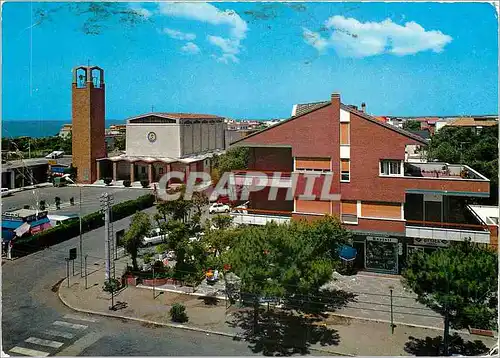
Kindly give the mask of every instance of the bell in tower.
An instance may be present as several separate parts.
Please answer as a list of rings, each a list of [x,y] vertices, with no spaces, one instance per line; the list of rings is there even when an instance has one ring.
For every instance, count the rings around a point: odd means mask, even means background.
[[[104,71],[100,68],[96,66],[78,66],[73,69],[72,96],[72,158],[73,164],[77,169],[77,179],[79,183],[93,183],[98,180],[97,159],[106,157],[105,134],[105,98]]]

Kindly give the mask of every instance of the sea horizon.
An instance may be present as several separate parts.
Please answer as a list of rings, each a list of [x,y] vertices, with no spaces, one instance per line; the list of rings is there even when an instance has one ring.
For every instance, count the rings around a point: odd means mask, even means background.
[[[53,136],[57,136],[63,124],[71,124],[72,120],[2,120],[2,138],[14,138],[28,136],[26,137],[39,138]],[[107,129],[110,125],[125,124],[127,120],[106,120],[105,123]]]

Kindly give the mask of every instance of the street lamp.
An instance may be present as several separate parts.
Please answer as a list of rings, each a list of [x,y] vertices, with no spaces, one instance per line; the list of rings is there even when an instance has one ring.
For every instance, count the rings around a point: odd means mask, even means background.
[[[71,179],[69,174],[65,174],[61,177],[76,185],[79,189],[79,229],[80,227],[79,234],[80,258],[80,267],[81,277],[83,277],[83,251],[82,230],[82,205],[81,207],[82,201],[82,186],[77,184],[73,179]]]

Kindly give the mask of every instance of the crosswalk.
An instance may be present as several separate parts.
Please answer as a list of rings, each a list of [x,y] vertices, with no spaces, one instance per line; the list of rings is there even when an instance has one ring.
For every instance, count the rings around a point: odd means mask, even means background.
[[[38,334],[31,336],[18,345],[9,350],[9,354],[16,356],[45,357],[55,355],[58,351],[75,343],[74,340],[85,334],[91,324],[98,322],[98,320],[88,316],[71,314],[67,314],[59,320],[54,321],[51,326],[41,330]]]

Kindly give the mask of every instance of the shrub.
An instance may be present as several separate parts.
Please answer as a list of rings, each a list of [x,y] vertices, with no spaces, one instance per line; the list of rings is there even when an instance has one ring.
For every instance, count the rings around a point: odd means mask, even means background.
[[[156,275],[156,272],[160,272],[164,270],[164,265],[162,261],[157,260],[157,261],[154,262],[153,265],[155,272]]]
[[[115,292],[120,289],[120,281],[116,279],[112,278],[110,278],[110,279],[104,282],[103,291],[108,292],[110,293]]]
[[[185,311],[185,306],[182,304],[178,303],[174,303],[169,312],[170,318],[171,316],[172,321],[180,323],[183,323],[188,321],[188,319],[187,315]]]
[[[143,260],[145,264],[150,263],[153,257],[153,254],[151,253],[145,253],[143,256]]]
[[[103,179],[105,185],[110,186],[112,182],[112,178],[107,177]]]
[[[143,188],[145,188],[149,187],[149,180],[145,179],[143,179],[142,181],[141,179],[141,184]]]
[[[24,205],[23,208],[26,209],[30,209],[30,205]]]
[[[131,185],[131,181],[129,180],[125,180],[124,179],[123,184],[125,187],[130,187]]]

